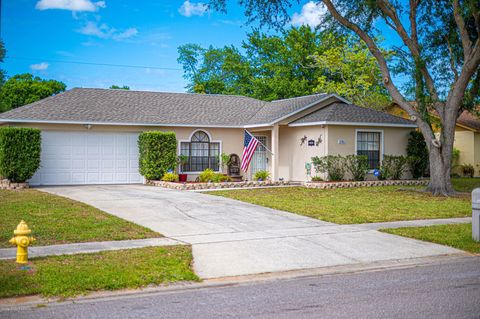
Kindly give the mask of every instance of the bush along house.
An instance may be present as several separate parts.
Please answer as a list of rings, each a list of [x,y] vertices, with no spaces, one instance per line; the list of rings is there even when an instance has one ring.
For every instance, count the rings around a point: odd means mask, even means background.
[[[298,181],[309,180],[311,174],[315,175],[311,161],[315,156],[360,154],[367,156],[369,169],[377,168],[386,155],[405,155],[408,135],[416,127],[411,121],[389,114],[357,106],[334,94],[318,94],[267,102],[243,96],[153,92],[76,88],[13,110],[0,114],[0,126],[36,128],[41,130],[41,165],[29,182],[34,185],[107,184],[140,183],[145,181],[139,170],[139,134],[146,131],[174,132],[176,137],[176,154],[180,159],[178,171],[187,175],[188,180],[195,180],[202,171],[210,169],[216,172],[231,172],[250,180],[257,171],[268,171],[271,180]],[[245,129],[259,141],[246,173],[239,168],[244,146]],[[230,159],[227,166],[223,162],[221,154],[227,154]]]

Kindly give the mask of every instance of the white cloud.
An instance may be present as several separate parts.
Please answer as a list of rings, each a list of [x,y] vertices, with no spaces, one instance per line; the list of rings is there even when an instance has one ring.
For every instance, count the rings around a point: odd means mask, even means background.
[[[294,13],[291,20],[291,24],[296,26],[303,25],[308,25],[311,27],[315,27],[319,25],[322,21],[323,17],[327,12],[326,8],[322,2],[318,3],[313,1],[310,1],[304,5],[300,13]]]
[[[89,12],[93,12],[98,10],[98,8],[105,8],[106,6],[105,1],[92,2],[91,0],[39,0],[36,5],[36,9],[41,10],[56,9],[73,11],[74,12],[82,12],[84,11]]]
[[[34,64],[30,65],[30,69],[34,71],[42,71],[46,70],[49,66],[49,64],[45,62],[40,62],[42,63]]]
[[[109,26],[105,23],[99,24],[97,22],[89,21],[86,25],[77,31],[82,34],[86,35],[95,36],[102,39],[111,39],[119,41],[128,39],[138,34],[138,30],[135,28],[129,28],[124,31],[120,31],[114,28]]]
[[[203,16],[208,10],[208,5],[201,2],[196,3],[192,3],[188,0],[186,0],[179,9],[178,12],[182,15],[188,17],[195,16],[195,15],[199,16]]]
[[[114,34],[112,37],[114,40],[118,40],[118,41],[122,40],[127,39],[134,36],[138,34],[138,30],[135,28],[129,28],[124,31],[119,33]]]

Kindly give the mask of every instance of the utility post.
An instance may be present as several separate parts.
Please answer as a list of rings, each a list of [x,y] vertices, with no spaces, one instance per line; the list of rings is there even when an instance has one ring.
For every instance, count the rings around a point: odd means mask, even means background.
[[[477,188],[473,190],[472,195],[472,236],[474,241],[479,242],[480,242],[480,188]]]

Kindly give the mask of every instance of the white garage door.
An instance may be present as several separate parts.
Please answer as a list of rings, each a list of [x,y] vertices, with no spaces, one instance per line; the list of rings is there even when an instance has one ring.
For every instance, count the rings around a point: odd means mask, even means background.
[[[112,133],[57,131],[42,131],[42,144],[41,167],[30,181],[31,185],[62,185],[95,184],[113,184],[140,183],[144,180],[138,171],[138,158],[137,133]]]

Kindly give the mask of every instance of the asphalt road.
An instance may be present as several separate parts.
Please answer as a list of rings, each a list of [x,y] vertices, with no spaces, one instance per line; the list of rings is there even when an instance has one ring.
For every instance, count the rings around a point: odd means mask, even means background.
[[[146,295],[129,296],[85,301],[74,303],[68,302],[33,308],[10,311],[0,311],[0,318],[148,318],[335,318],[480,318],[480,257],[451,260],[433,265],[402,269],[396,269],[339,275],[278,280],[216,287],[154,293]]]

